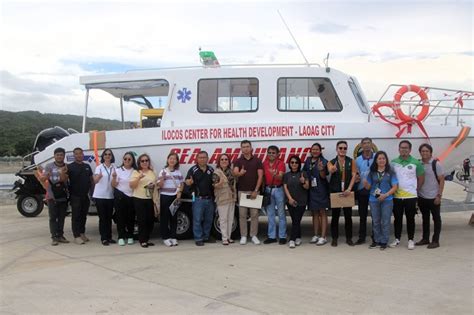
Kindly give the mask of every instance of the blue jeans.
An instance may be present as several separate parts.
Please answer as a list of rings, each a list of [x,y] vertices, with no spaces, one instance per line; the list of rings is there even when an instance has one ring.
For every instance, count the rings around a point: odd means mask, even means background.
[[[285,197],[283,187],[275,188],[272,189],[268,187],[266,187],[264,192],[269,193],[271,189],[271,200],[270,204],[266,207],[266,211],[268,216],[268,237],[276,240],[276,225],[275,218],[276,214],[275,211],[275,207],[278,211],[279,225],[279,238],[286,238],[286,224],[285,201]]]
[[[208,240],[210,235],[210,231],[212,226],[214,211],[214,201],[211,199],[204,199],[196,198],[192,205],[193,217],[193,232],[195,241],[199,241]]]
[[[381,202],[379,201],[370,201],[370,206],[371,210],[374,239],[376,243],[383,244],[387,244],[389,240],[391,220],[391,218],[393,207],[393,200],[385,200]]]

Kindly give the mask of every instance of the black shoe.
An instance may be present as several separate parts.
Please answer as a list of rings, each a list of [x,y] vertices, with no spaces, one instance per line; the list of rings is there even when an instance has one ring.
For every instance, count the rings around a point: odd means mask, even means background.
[[[204,243],[216,243],[216,240],[214,238],[211,238],[204,240]]]
[[[440,247],[439,242],[431,242],[427,247],[428,249],[432,249]]]
[[[355,244],[356,245],[361,245],[366,243],[367,242],[363,239],[358,239]]]
[[[332,248],[333,247],[337,247],[338,246],[338,242],[337,239],[333,239],[331,243]]]
[[[107,240],[102,240],[102,245],[105,246],[109,246],[109,241]]]
[[[417,246],[429,245],[430,243],[428,240],[422,239],[414,244]]]
[[[378,244],[374,242],[369,246],[369,249],[374,249],[378,247]]]
[[[267,244],[275,243],[278,241],[274,238],[268,238],[262,243]]]
[[[285,245],[287,243],[287,239],[285,238],[280,238],[279,241],[279,245]]]
[[[204,242],[202,241],[197,241],[195,242],[196,246],[204,246]]]
[[[147,245],[150,246],[154,246],[155,244],[151,242],[147,242]]]
[[[381,252],[382,251],[386,249],[387,248],[387,244],[381,244],[380,247]]]
[[[354,244],[352,240],[350,239],[349,238],[346,242],[346,244],[350,246],[354,246]]]
[[[108,240],[109,244],[116,244],[116,241],[112,239]]]

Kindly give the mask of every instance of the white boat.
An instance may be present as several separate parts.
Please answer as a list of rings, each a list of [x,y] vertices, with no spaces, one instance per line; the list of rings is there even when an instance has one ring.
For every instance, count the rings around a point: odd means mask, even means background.
[[[191,67],[133,71],[117,74],[86,76],[80,78],[80,83],[87,89],[82,132],[70,133],[35,154],[34,165],[42,165],[52,160],[54,148],[65,147],[67,160],[72,161],[72,149],[81,146],[92,166],[103,148],[112,148],[116,157],[120,157],[127,151],[149,154],[156,168],[163,166],[169,151],[178,152],[183,173],[195,162],[196,154],[202,150],[208,151],[212,165],[221,153],[229,153],[234,160],[240,155],[240,141],[246,139],[252,141],[255,154],[263,160],[266,156],[266,148],[270,145],[277,145],[281,150],[281,159],[285,161],[293,154],[299,155],[303,160],[309,155],[311,145],[317,141],[325,148],[323,152],[326,157],[332,158],[336,155],[335,148],[337,140],[346,139],[353,156],[358,156],[360,140],[364,137],[372,137],[375,150],[385,150],[391,159],[398,156],[398,142],[402,139],[409,139],[413,145],[412,155],[418,156],[417,149],[420,144],[430,142],[434,149],[434,156],[439,156],[448,172],[452,170],[466,158],[473,154],[474,138],[472,134],[474,93],[423,87],[396,85],[390,86],[379,101],[380,111],[374,114],[356,78],[335,69],[306,64],[302,65],[243,65],[208,67]],[[87,126],[87,117],[89,93],[97,89],[105,91],[115,97],[120,105],[124,129],[112,131],[88,131]],[[123,107],[139,101],[147,107],[142,112],[141,128],[126,129],[123,117]],[[159,97],[166,101],[162,108],[154,108],[149,99]],[[404,94],[402,89],[418,91],[418,95],[410,92]],[[384,108],[385,102],[391,102],[389,108]],[[401,98],[393,104],[393,96]],[[398,111],[398,105],[404,112]]]

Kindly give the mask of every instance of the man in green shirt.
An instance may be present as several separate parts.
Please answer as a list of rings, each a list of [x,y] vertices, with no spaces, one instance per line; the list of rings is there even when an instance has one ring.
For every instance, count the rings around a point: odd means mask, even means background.
[[[407,223],[408,247],[411,250],[415,248],[414,236],[415,228],[415,221],[417,197],[417,190],[423,185],[424,179],[424,168],[420,161],[410,156],[412,145],[408,140],[402,140],[399,144],[399,150],[400,156],[391,162],[399,183],[398,188],[394,196],[394,206],[393,210],[394,218],[395,240],[390,245],[390,247],[397,247],[400,243],[403,219],[403,213],[405,213]]]

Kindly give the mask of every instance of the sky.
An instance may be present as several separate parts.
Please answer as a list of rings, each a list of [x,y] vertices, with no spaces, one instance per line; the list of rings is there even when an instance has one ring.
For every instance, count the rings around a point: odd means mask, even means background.
[[[279,16],[277,10],[282,14],[309,62],[321,63],[329,52],[329,66],[357,77],[368,100],[377,100],[390,83],[411,84],[474,91],[473,1],[336,1],[166,1],[1,1],[0,39],[0,89],[1,109],[11,111],[34,110],[46,113],[84,114],[85,90],[79,83],[79,76],[120,72],[135,69],[199,65],[198,48],[215,52],[221,64],[264,63],[303,63],[304,61]],[[92,91],[88,116],[120,119],[119,101],[102,92]],[[125,108],[125,119],[138,120],[139,107],[131,105]]]

